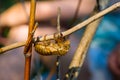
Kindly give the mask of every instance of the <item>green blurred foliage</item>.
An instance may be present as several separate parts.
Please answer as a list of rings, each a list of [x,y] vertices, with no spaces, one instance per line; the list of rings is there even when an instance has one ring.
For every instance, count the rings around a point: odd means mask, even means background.
[[[7,37],[10,29],[10,27],[5,27],[1,29],[3,30],[1,31],[3,31],[1,35],[3,37]]]
[[[19,0],[0,0],[0,13],[7,9],[11,6],[17,2],[19,2]]]

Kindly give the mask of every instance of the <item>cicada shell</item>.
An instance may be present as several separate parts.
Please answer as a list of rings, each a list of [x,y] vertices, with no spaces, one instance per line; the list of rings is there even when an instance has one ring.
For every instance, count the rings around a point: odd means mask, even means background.
[[[36,42],[35,45],[35,51],[42,55],[57,55],[61,56],[66,54],[69,50],[70,46],[70,41],[68,40],[64,40],[63,42],[63,39],[57,39],[57,42],[55,39],[55,42],[51,41],[50,41]]]

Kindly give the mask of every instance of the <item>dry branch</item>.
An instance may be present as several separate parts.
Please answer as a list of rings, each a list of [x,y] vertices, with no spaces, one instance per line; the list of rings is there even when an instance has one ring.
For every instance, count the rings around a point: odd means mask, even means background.
[[[72,34],[74,32],[78,30],[99,18],[105,15],[106,14],[120,7],[120,2],[117,3],[113,5],[112,6],[87,19],[88,19],[82,22],[83,22],[66,31],[62,32],[63,36],[66,36]],[[14,45],[14,44],[18,44],[18,45],[15,46],[14,47],[11,47],[11,45],[9,45],[10,47],[8,49],[6,49],[7,52],[8,50],[14,49],[14,48],[17,48],[17,47],[22,46],[26,44],[24,42],[21,42],[22,44],[15,43],[13,44]],[[48,39],[53,39],[53,35],[46,36],[46,40],[48,40]],[[3,53],[3,50],[2,49],[6,47],[0,48],[0,53]],[[38,40],[43,41],[44,39],[43,37]],[[35,38],[36,39],[36,38]],[[11,47],[11,48],[10,47]]]
[[[67,74],[66,73],[66,78],[68,78],[64,80],[70,80],[68,79],[72,80],[76,80],[76,78],[77,78],[83,63],[86,56],[86,52],[87,52],[89,46],[92,39],[92,37],[93,37],[98,25],[100,24],[98,23],[102,20],[100,19],[98,19],[88,25],[82,38],[78,46],[73,58],[69,67],[69,70]]]
[[[25,42],[18,42],[4,47],[2,48],[0,48],[0,54],[1,54],[7,51],[11,50],[15,48],[21,47],[25,45]]]

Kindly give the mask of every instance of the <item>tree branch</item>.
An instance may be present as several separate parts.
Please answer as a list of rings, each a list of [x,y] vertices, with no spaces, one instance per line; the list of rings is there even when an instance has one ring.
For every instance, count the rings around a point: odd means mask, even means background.
[[[81,23],[80,23],[72,28],[70,29],[61,33],[63,34],[63,36],[66,36],[72,34],[74,32],[84,27],[84,26],[88,25],[90,23],[103,16],[106,14],[120,7],[120,2],[116,3],[110,7],[87,19],[87,20],[86,20]],[[9,45],[9,48],[8,49],[6,49],[6,51],[13,49],[21,46],[24,46],[25,44],[24,42],[15,43],[11,45]],[[46,40],[48,40],[48,39],[53,39],[54,37],[53,35],[46,36]],[[7,47],[0,48],[0,53],[3,53],[3,49]],[[43,37],[39,39],[39,41],[43,41],[44,39]],[[19,44],[13,47],[10,46],[14,45],[14,44]],[[19,43],[21,43],[20,45]],[[5,49],[4,52],[5,52]],[[36,38],[35,38],[36,39]],[[8,46],[7,46],[8,47]],[[10,47],[11,47],[11,48]]]

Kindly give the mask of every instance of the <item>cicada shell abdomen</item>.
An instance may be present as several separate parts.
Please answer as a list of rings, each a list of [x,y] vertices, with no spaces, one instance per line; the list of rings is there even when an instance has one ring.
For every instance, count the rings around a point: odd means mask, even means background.
[[[69,50],[70,46],[70,41],[68,40],[64,41],[62,41],[57,43],[51,42],[47,44],[48,43],[40,42],[36,42],[35,44],[35,48],[36,52],[37,52],[42,55],[57,55],[61,56],[66,54]]]

